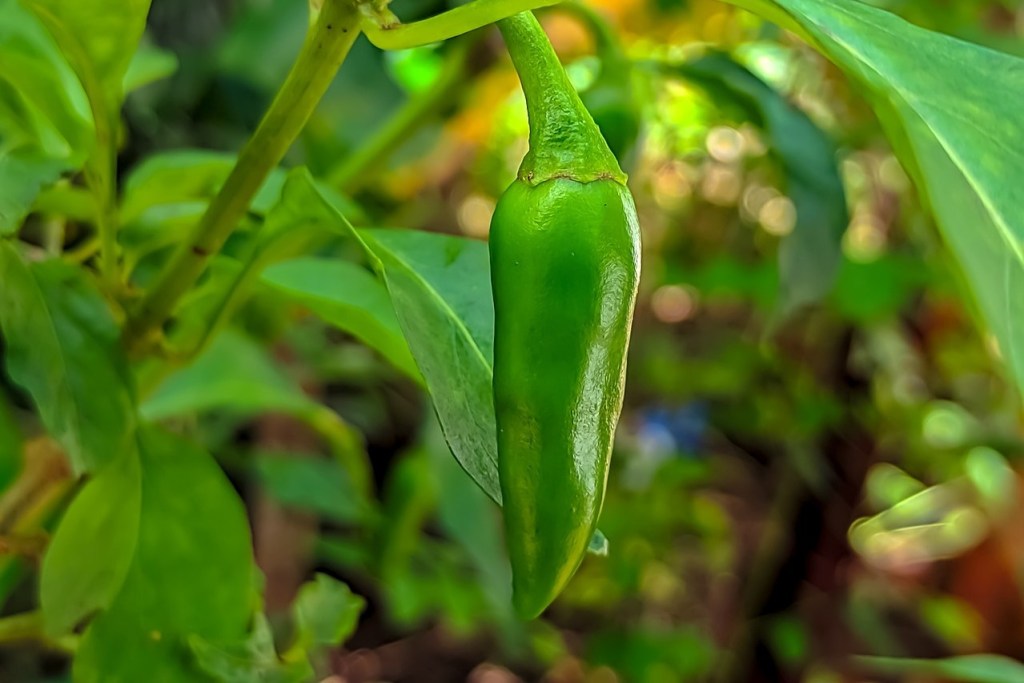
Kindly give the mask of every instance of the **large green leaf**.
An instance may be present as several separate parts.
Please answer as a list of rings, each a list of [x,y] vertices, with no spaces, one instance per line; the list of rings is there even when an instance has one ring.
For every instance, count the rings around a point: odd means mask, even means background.
[[[52,183],[60,176],[65,166],[64,162],[46,157],[43,153],[34,148],[3,149],[0,145],[0,236],[10,235],[16,232],[31,208],[33,202],[43,187]]]
[[[445,436],[456,459],[491,499],[500,503],[501,495],[497,467],[496,428],[492,395],[493,316],[487,248],[485,243],[452,236],[413,231],[377,231],[359,232],[375,259],[413,354],[430,391]]]
[[[142,485],[138,454],[135,450],[124,454],[85,485],[66,511],[44,556],[40,580],[40,598],[45,627],[48,634],[56,636],[68,633],[86,617],[109,606],[122,586],[132,561],[138,536]]]
[[[925,659],[910,659],[883,657],[860,657],[856,660],[869,670],[892,675],[905,674],[918,676],[937,677],[961,683],[1018,683],[1024,680],[1024,664],[1008,657],[982,654],[931,660]]]
[[[781,241],[779,253],[780,285],[780,311],[784,313],[819,300],[827,294],[833,285],[842,257],[842,237],[849,220],[843,184],[839,174],[834,144],[805,114],[785,100],[779,93],[724,53],[711,52],[678,68],[682,75],[709,88],[712,94],[722,94],[739,103],[766,132],[772,152],[777,157],[785,175],[785,189],[796,210],[796,222],[792,232]]]
[[[36,13],[51,32],[77,73],[91,99],[102,97],[104,107],[110,112],[117,112],[123,97],[123,80],[144,31],[151,0],[24,0],[28,7]]]
[[[271,266],[263,275],[262,280],[332,325],[351,334],[379,352],[398,369],[419,382],[423,381],[404,336],[386,290],[381,283],[362,267],[346,261],[321,258],[301,258]]]
[[[67,160],[71,166],[84,160],[92,133],[92,123],[87,98],[76,76],[48,33],[34,16],[23,8],[17,0],[0,0],[0,138],[14,139],[18,144],[39,147],[49,157]]]
[[[446,439],[458,463],[492,500],[500,504],[501,496],[497,466],[496,426],[492,395],[493,315],[487,246],[484,242],[448,235],[406,230],[356,230],[318,191],[304,168],[291,173],[282,194],[314,215],[330,216],[339,233],[360,244],[388,291],[403,332],[430,393]],[[598,530],[589,549],[597,554],[607,552],[607,541]]]
[[[73,669],[75,683],[188,683],[211,680],[198,669],[186,646],[193,636],[218,643],[244,640],[256,603],[256,572],[252,555],[250,534],[244,505],[214,460],[193,444],[155,429],[146,429],[140,437],[142,491],[137,540],[127,577],[112,604],[89,625],[78,650]]]
[[[28,264],[10,242],[0,241],[0,328],[6,342],[5,363],[12,380],[30,394],[48,431],[61,443],[78,471],[94,470],[132,448],[135,414],[130,377],[119,339],[119,330],[101,295],[77,268],[57,260]]]
[[[959,261],[1019,388],[1024,386],[1024,299],[1018,292],[1024,285],[1024,189],[1024,150],[1018,142],[1024,137],[1024,60],[918,28],[889,13],[852,0],[734,0],[741,4],[799,32],[866,89],[900,156],[915,177],[919,188],[930,202],[942,234]]]

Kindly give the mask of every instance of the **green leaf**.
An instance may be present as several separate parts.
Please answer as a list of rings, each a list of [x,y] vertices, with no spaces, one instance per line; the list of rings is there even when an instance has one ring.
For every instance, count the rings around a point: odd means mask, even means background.
[[[35,199],[43,187],[52,183],[58,179],[65,167],[64,163],[47,157],[41,152],[35,149],[22,147],[17,149],[0,149],[0,210],[0,236],[12,235],[18,230],[30,210]]]
[[[350,523],[366,520],[369,512],[356,492],[346,471],[337,461],[310,454],[260,453],[255,460],[256,474],[270,495],[285,506],[299,510],[308,510],[335,522]]]
[[[767,134],[771,148],[785,172],[786,191],[796,210],[797,216],[793,231],[781,241],[779,254],[781,297],[779,309],[784,314],[822,299],[832,287],[842,258],[842,237],[849,221],[844,189],[836,161],[836,149],[832,142],[803,112],[791,105],[777,92],[744,67],[734,61],[726,53],[713,52],[679,67],[680,74],[691,80],[710,87],[713,93],[724,93],[745,108],[754,120],[759,122]]]
[[[1024,176],[1024,150],[1016,142],[1024,138],[1024,60],[918,28],[889,13],[851,0],[833,0],[825,4],[816,0],[736,0],[798,31],[867,90],[896,148],[934,210],[942,235],[956,256],[1019,387],[1024,387],[1024,299],[1018,295],[1024,283],[1024,188],[1019,179]]]
[[[277,656],[270,627],[264,615],[256,614],[254,622],[253,631],[245,642],[237,644],[217,645],[195,636],[189,638],[189,644],[200,668],[219,683],[305,683],[313,679],[314,671],[307,660],[284,663]]]
[[[12,244],[0,240],[0,328],[6,343],[5,364],[12,380],[31,396],[48,431],[64,448],[77,471],[95,470],[131,448],[135,422],[135,414],[130,377],[119,339],[119,330],[101,295],[79,270],[68,264],[56,260],[27,264]]]
[[[491,499],[500,504],[501,496],[497,466],[496,426],[492,395],[493,316],[487,243],[453,236],[409,230],[356,230],[318,191],[305,168],[291,172],[283,192],[312,214],[332,216],[336,231],[361,245],[387,289],[403,332],[430,393],[446,439],[456,460]],[[607,542],[599,531],[592,548],[606,548]]]
[[[178,244],[188,234],[228,176],[236,160],[236,155],[204,150],[177,150],[152,156],[135,168],[125,182],[120,215],[125,226],[119,233],[119,240],[126,252],[126,262],[130,270],[149,253]],[[287,172],[279,168],[271,172],[258,191],[249,208],[250,217],[266,217],[265,224],[249,246],[246,261],[236,274],[231,296],[220,315],[224,318],[246,293],[248,286],[267,264],[310,252],[308,244],[324,234],[315,223],[311,224],[302,207],[291,204],[281,195]],[[362,216],[361,211],[351,202],[326,187],[320,187],[325,196],[348,214]]]
[[[919,676],[939,677],[962,683],[1018,683],[1024,679],[1024,664],[1008,657],[996,655],[981,654],[962,656],[936,660],[881,657],[857,657],[856,661],[867,669],[887,674],[907,674]]]
[[[263,282],[273,287],[293,301],[300,304],[331,325],[349,333],[380,353],[397,368],[416,381],[423,382],[390,301],[387,291],[374,276],[361,267],[346,261],[320,258],[303,258],[277,264],[267,269],[262,278]]]
[[[278,412],[301,416],[319,411],[322,407],[304,393],[297,383],[281,373],[271,362],[259,346],[240,333],[228,330],[218,336],[206,351],[190,366],[168,377],[142,405],[140,411],[146,419],[155,420],[216,410],[228,410],[245,415]]]
[[[148,158],[136,167],[127,178],[124,185],[121,215],[126,224],[136,221],[148,210],[158,206],[174,205],[199,200],[209,201],[218,192],[235,164],[236,156],[232,154],[206,150],[190,150],[186,149],[159,153]],[[269,211],[278,199],[284,179],[284,172],[279,170],[270,175],[257,193],[249,210],[262,215]]]
[[[271,412],[284,413],[304,421],[324,437],[332,453],[346,468],[361,496],[369,492],[370,480],[369,465],[358,437],[336,413],[309,397],[296,382],[285,375],[269,360],[261,347],[238,332],[226,331],[216,338],[194,363],[167,378],[140,408],[141,415],[152,420],[219,410],[247,416]]]
[[[56,637],[70,632],[85,618],[109,606],[122,586],[132,561],[139,530],[141,495],[141,476],[138,453],[133,450],[122,454],[118,460],[105,468],[80,491],[62,518],[43,559],[40,581],[41,608],[47,634]]]
[[[352,593],[348,586],[324,574],[317,574],[314,580],[303,585],[293,607],[297,632],[297,642],[308,651],[316,647],[332,647],[340,644],[349,638],[355,630],[359,617],[366,605],[365,600],[361,597]]]
[[[140,437],[140,459],[143,485],[137,543],[128,574],[114,602],[90,624],[82,639],[73,667],[75,683],[188,683],[215,680],[197,670],[186,644],[193,636],[213,642],[243,641],[255,607],[256,575],[245,508],[214,459],[191,443],[155,429],[146,429]]]
[[[493,316],[487,248],[485,243],[451,236],[413,231],[360,231],[370,252],[376,260],[409,345],[430,391],[444,434],[455,457],[471,477],[493,500],[500,503],[501,495],[497,471],[496,428],[492,394]]]
[[[207,150],[190,150],[186,149],[159,153],[148,158],[136,167],[125,181],[121,211],[123,222],[129,225],[139,222],[161,207],[164,212],[173,211],[173,207],[181,207],[179,211],[198,208],[200,214],[207,201],[214,197],[230,173],[237,159],[237,155]],[[265,215],[278,203],[288,172],[278,167],[268,177],[257,192],[249,208],[250,212],[260,216]],[[325,197],[348,215],[362,216],[362,212],[355,205],[326,186],[317,185]],[[173,244],[173,237],[167,241]]]
[[[333,216],[319,212],[310,212],[307,206],[296,202],[294,193],[282,192],[279,182],[269,181],[264,187],[273,187],[275,202],[266,214],[262,228],[245,243],[230,281],[213,283],[213,293],[206,306],[190,306],[188,322],[179,325],[173,338],[175,344],[191,349],[202,349],[215,334],[227,323],[250,292],[253,284],[265,268],[271,264],[313,251],[323,242],[337,235],[334,226]]]
[[[77,77],[47,31],[33,15],[23,8],[17,0],[0,0],[0,138],[8,138],[8,144],[16,143],[41,148],[48,157],[65,160],[72,167],[84,161],[92,135],[91,116],[87,99]]]
[[[51,32],[78,75],[91,99],[101,96],[107,112],[117,112],[123,97],[123,80],[144,31],[151,0],[24,0],[30,9],[36,13]],[[99,88],[99,92],[93,92],[93,83]]]
[[[175,54],[151,45],[143,44],[134,54],[123,79],[123,90],[128,93],[160,80],[164,79],[174,74],[178,67],[178,60]]]

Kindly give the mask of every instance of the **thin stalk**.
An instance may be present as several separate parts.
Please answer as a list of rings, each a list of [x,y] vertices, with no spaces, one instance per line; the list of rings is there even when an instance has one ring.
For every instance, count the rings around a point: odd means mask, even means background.
[[[51,650],[68,654],[73,654],[77,648],[78,639],[75,635],[57,639],[50,639],[45,633],[43,617],[40,610],[0,618],[0,643],[11,643],[27,641],[34,641]]]
[[[358,191],[374,178],[373,172],[386,160],[418,129],[430,120],[433,115],[461,83],[465,70],[468,53],[473,41],[464,40],[452,46],[450,53],[446,56],[442,71],[434,83],[420,92],[413,94],[396,113],[367,143],[362,145],[330,173],[328,183],[342,192],[350,194]]]
[[[489,25],[522,12],[557,4],[562,0],[473,0],[465,4],[424,20],[402,24],[391,11],[367,8],[362,27],[371,43],[381,49],[388,50],[408,49],[446,40]]]
[[[30,640],[43,640],[43,619],[41,611],[34,611],[0,618],[0,642],[8,642]]]
[[[529,122],[529,150],[519,171],[519,180],[534,185],[554,177],[571,178],[583,183],[607,177],[625,184],[626,178],[589,112],[583,104],[545,33],[532,12],[525,12],[499,21],[499,26],[521,83],[527,106]]]
[[[286,80],[254,134],[243,149],[226,182],[213,200],[189,237],[174,254],[155,284],[145,295],[133,312],[125,331],[125,342],[129,349],[135,351],[151,342],[154,334],[172,313],[181,296],[195,284],[205,269],[211,257],[219,251],[246,211],[254,195],[272,169],[277,166],[300,133],[342,64],[359,32],[359,14],[350,0],[328,0],[321,9]]]

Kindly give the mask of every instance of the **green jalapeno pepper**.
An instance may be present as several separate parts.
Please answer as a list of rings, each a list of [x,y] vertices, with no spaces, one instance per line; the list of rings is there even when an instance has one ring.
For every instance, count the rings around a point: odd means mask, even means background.
[[[585,554],[603,503],[614,434],[622,404],[626,356],[640,267],[640,233],[633,201],[615,158],[567,78],[537,20],[528,12],[499,23],[526,95],[530,126],[530,147],[516,179],[499,200],[491,225],[490,248],[495,316],[494,387],[499,465],[507,543],[513,570],[513,601],[521,615],[532,618],[544,610],[569,581]]]

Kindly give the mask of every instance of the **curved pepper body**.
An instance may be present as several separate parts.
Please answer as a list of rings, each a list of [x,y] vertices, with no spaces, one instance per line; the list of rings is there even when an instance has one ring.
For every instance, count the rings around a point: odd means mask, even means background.
[[[513,597],[517,610],[525,617],[537,616],[565,586],[584,557],[602,506],[614,433],[622,404],[626,355],[640,268],[640,234],[632,196],[622,184],[609,178],[585,182],[556,177],[533,185],[517,179],[501,197],[492,220],[490,246],[495,314],[494,387],[500,476],[507,541],[513,572]]]

